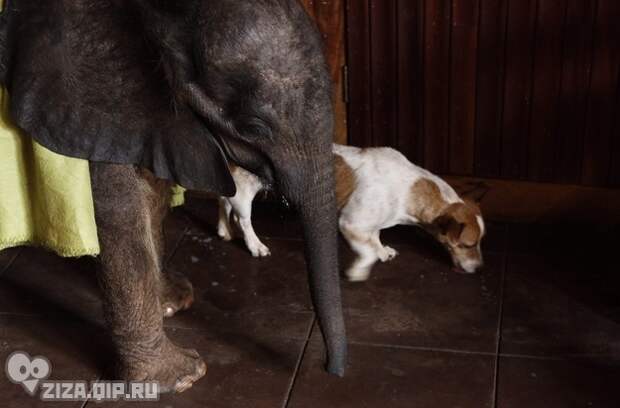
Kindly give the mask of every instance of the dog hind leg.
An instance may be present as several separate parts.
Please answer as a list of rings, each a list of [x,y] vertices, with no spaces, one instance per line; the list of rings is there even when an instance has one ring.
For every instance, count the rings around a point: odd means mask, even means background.
[[[350,281],[363,281],[367,280],[370,274],[372,266],[376,263],[379,258],[372,242],[372,237],[373,233],[369,232],[361,231],[350,225],[345,223],[340,223],[340,230],[352,249],[358,256],[347,270],[345,274]]]

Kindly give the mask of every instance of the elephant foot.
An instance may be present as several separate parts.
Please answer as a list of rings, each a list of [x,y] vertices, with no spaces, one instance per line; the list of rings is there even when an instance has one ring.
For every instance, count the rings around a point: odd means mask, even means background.
[[[158,382],[159,386],[159,392],[164,393],[173,392],[180,393],[192,387],[193,383],[200,379],[206,374],[207,368],[206,364],[195,350],[181,348],[173,344],[169,339],[165,338],[163,344],[154,355],[149,352],[147,358],[143,358],[132,356],[124,359],[121,371],[122,378],[128,381],[141,382]]]
[[[183,275],[177,272],[169,272],[164,274],[164,279],[161,297],[162,308],[165,317],[170,317],[180,311],[189,309],[194,301],[193,287],[190,281]]]

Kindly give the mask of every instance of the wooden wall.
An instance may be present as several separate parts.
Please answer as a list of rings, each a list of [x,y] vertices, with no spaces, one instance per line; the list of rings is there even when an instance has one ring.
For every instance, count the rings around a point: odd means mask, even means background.
[[[358,146],[389,145],[398,148],[414,161],[440,174],[602,186],[620,186],[620,0],[345,0],[349,99],[349,142]],[[327,7],[332,1],[317,2]]]
[[[335,134],[334,139],[339,143],[347,143],[347,111],[344,96],[344,70],[346,53],[345,50],[345,27],[344,0],[301,0],[308,12],[315,20],[323,36],[325,47],[325,52],[330,68],[334,85],[335,121]]]

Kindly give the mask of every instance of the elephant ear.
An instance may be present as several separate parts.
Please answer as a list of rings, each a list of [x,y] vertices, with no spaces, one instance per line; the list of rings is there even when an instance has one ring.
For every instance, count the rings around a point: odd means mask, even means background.
[[[153,44],[137,4],[129,1],[84,0],[43,2],[25,0],[20,3],[20,12],[14,14],[15,44],[7,86],[9,91],[11,113],[16,123],[43,146],[63,155],[101,162],[132,164],[150,169],[157,177],[170,180],[190,189],[208,190],[224,195],[234,195],[235,187],[223,152],[205,120],[184,104],[175,102],[175,90],[169,74],[177,62],[165,59],[159,44]],[[186,22],[186,15],[171,16],[170,33],[183,30],[173,24],[175,18]],[[180,44],[177,56],[183,56],[185,51]]]

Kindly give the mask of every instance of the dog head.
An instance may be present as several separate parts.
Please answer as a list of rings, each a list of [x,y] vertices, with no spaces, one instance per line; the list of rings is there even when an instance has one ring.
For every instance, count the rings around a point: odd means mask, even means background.
[[[449,205],[433,222],[432,232],[440,243],[447,249],[451,256],[453,263],[459,272],[473,273],[483,265],[483,259],[481,249],[481,241],[485,234],[485,225],[478,204],[466,198],[464,202],[460,202]]]

